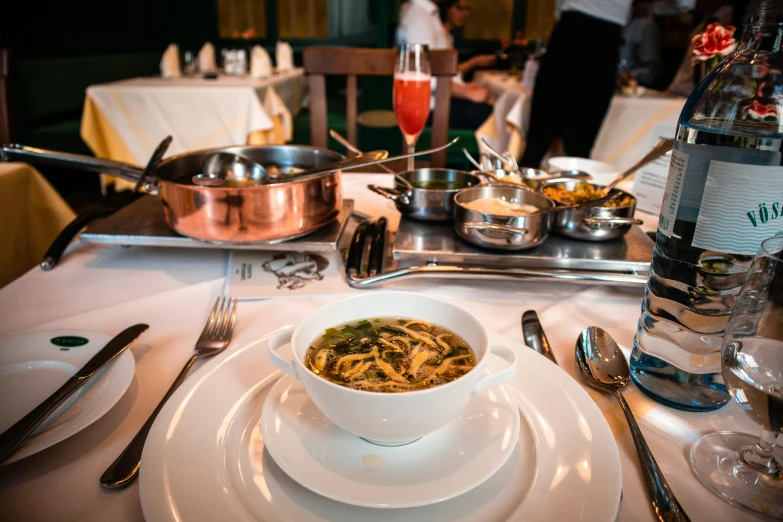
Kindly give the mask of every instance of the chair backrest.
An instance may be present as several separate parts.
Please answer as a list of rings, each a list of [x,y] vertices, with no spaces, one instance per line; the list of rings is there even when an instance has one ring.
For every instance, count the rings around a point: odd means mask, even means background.
[[[9,92],[9,74],[10,67],[9,63],[10,53],[9,49],[0,49],[0,144],[10,143],[12,139]]]
[[[357,144],[357,76],[392,76],[395,70],[397,53],[394,49],[370,49],[348,48],[308,47],[303,50],[304,70],[308,77],[309,87],[311,122],[311,141],[314,146],[327,147],[327,137],[326,75],[347,76],[346,132],[348,140]],[[449,116],[451,92],[451,78],[458,73],[457,53],[454,49],[430,50],[431,75],[440,79],[437,83],[431,138],[432,147],[444,145],[448,138]],[[446,150],[431,155],[431,165],[436,168],[445,166]]]

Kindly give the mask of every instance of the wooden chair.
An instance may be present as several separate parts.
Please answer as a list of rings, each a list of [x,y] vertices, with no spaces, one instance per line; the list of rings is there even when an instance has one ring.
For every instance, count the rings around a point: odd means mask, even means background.
[[[0,145],[12,142],[12,132],[11,125],[9,92],[10,88],[9,84],[10,68],[9,60],[10,52],[8,49],[0,49]]]
[[[327,147],[327,134],[326,75],[347,76],[346,132],[348,140],[357,144],[357,76],[393,76],[398,53],[393,49],[370,49],[348,48],[308,47],[303,50],[304,69],[309,83],[311,130],[311,142],[314,146]],[[451,49],[430,51],[431,74],[439,79],[435,94],[435,106],[432,123],[432,147],[444,145],[448,139],[451,90],[451,78],[458,73],[457,51]],[[431,155],[431,167],[445,167],[446,150]]]

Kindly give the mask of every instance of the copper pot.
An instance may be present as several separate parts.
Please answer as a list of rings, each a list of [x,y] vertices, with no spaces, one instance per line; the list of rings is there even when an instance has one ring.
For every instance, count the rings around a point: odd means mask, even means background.
[[[306,235],[326,225],[337,216],[342,204],[340,171],[298,180],[295,174],[280,177],[280,181],[261,185],[237,187],[212,187],[193,185],[192,176],[201,172],[201,162],[204,156],[218,150],[240,153],[264,165],[276,165],[283,171],[291,167],[307,169],[323,166],[345,158],[340,154],[324,149],[299,145],[241,146],[188,152],[159,160],[166,148],[161,144],[146,169],[118,162],[79,155],[49,151],[16,145],[7,145],[2,148],[3,161],[20,160],[35,164],[44,164],[110,174],[133,182],[160,197],[166,221],[178,234],[205,241],[226,243],[279,242]]]

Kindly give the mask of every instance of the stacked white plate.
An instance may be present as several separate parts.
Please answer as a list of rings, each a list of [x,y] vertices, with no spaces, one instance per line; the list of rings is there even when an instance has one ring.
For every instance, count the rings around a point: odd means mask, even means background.
[[[350,435],[330,423],[310,401],[300,383],[278,373],[266,357],[266,338],[234,347],[184,384],[161,412],[150,433],[142,457],[140,491],[145,518],[153,521],[263,520],[268,521],[481,521],[613,520],[618,512],[622,482],[618,450],[611,432],[600,411],[579,384],[557,366],[522,345],[493,334],[495,340],[517,349],[520,372],[509,385],[476,395],[455,422],[407,446],[392,448],[376,446]],[[486,370],[491,373],[504,367],[503,361],[493,355]]]
[[[4,405],[0,412],[0,434],[6,430],[57,390],[110,341],[110,337],[100,333],[77,330],[54,330],[33,332],[11,336],[0,339],[0,395]],[[106,367],[102,369],[52,414],[23,444],[19,450],[2,464],[8,464],[43,450],[75,434],[95,422],[111,409],[123,395],[133,380],[135,368],[134,358],[130,351],[126,350]]]

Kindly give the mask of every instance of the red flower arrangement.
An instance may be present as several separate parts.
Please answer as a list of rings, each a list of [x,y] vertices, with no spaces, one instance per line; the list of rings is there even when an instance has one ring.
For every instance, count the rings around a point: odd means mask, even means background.
[[[764,104],[754,99],[748,106],[743,109],[743,115],[746,119],[763,120],[770,120],[777,121],[779,118],[779,112],[776,104]]]
[[[729,26],[725,27],[717,23],[713,23],[708,25],[704,33],[697,34],[692,40],[694,58],[699,61],[707,61],[717,57],[719,58],[727,55],[734,51],[737,46],[737,40],[734,38],[735,26]]]

